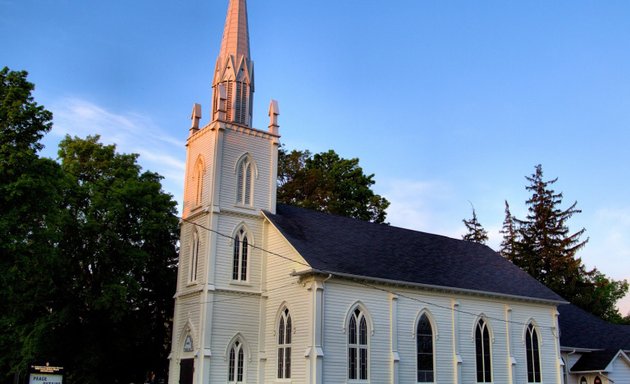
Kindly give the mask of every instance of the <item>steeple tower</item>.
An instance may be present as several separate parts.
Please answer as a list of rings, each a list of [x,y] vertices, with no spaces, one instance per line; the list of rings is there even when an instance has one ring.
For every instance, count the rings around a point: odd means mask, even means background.
[[[230,0],[226,20],[220,52],[216,64],[213,82],[212,121],[223,121],[248,127],[252,126],[252,112],[254,85],[253,74],[253,63],[250,59],[249,39],[246,0]]]

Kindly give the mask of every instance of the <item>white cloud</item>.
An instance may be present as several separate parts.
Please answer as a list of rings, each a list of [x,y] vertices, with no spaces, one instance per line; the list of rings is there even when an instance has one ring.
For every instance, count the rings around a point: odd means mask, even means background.
[[[450,207],[449,201],[453,200],[453,191],[449,185],[440,181],[419,181],[399,179],[387,179],[379,181],[379,193],[388,199],[391,204],[387,211],[387,221],[396,226],[405,228],[441,234],[447,236],[460,237],[460,229],[455,226],[462,221],[453,223],[446,220],[448,215],[444,215],[444,210]]]
[[[51,133],[54,144],[47,140],[47,150],[49,157],[51,151],[56,149],[58,141],[66,135],[84,137],[97,134],[101,136],[101,142],[108,144],[116,144],[118,151],[124,153],[136,153],[140,155],[139,162],[143,169],[152,171],[164,176],[163,187],[166,191],[174,195],[177,202],[182,202],[182,183],[185,166],[185,151],[184,142],[171,136],[147,116],[137,113],[112,111],[88,101],[76,98],[64,98],[52,104],[51,110],[54,114],[54,124]]]

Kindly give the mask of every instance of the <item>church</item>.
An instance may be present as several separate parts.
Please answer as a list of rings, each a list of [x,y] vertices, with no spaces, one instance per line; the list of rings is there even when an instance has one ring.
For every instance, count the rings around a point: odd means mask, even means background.
[[[486,246],[437,235],[321,213],[276,203],[280,112],[277,101],[269,103],[269,126],[263,130],[252,126],[254,79],[254,66],[250,56],[246,0],[230,0],[221,46],[212,81],[213,92],[208,124],[201,125],[201,105],[193,105],[187,147],[180,253],[168,382],[186,384],[231,383],[540,383],[616,383],[609,372],[593,368],[574,375],[567,365],[604,349],[579,343],[572,349],[562,348],[558,309],[567,302]],[[617,363],[617,376],[630,374],[629,345],[623,345],[608,359]],[[629,329],[619,327],[618,332],[624,336]]]

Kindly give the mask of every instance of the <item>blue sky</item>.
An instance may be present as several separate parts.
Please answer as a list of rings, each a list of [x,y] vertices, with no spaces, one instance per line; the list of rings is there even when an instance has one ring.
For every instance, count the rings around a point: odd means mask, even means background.
[[[614,279],[630,279],[630,53],[630,3],[626,1],[559,1],[288,0],[248,0],[251,48],[256,74],[254,126],[266,128],[269,99],[279,100],[282,141],[289,148],[307,149],[316,152],[333,149],[345,157],[359,157],[366,173],[375,173],[375,190],[392,201],[387,220],[394,225],[459,237],[465,232],[461,219],[471,217],[471,203],[491,237],[490,245],[497,249],[506,199],[517,217],[525,217],[526,178],[542,163],[546,178],[559,178],[554,190],[564,193],[564,208],[577,200],[581,212],[568,223],[573,231],[585,227],[590,241],[580,255],[589,268],[596,266]],[[201,102],[206,123],[211,93],[210,83],[223,29],[227,0],[110,0],[0,0],[0,66],[27,70],[36,86],[35,99],[55,113],[55,129],[45,138],[47,156],[56,157],[56,144],[65,133],[76,135],[100,134],[105,143],[116,143],[120,151],[140,153],[140,164],[165,176],[164,188],[181,201],[186,139],[192,103]],[[630,312],[630,296],[620,303],[623,314]]]

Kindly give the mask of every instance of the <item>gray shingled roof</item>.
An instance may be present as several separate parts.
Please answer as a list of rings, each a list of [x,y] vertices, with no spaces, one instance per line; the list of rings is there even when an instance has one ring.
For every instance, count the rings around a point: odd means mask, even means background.
[[[630,326],[618,325],[607,322],[596,316],[583,310],[575,305],[566,304],[558,306],[559,315],[559,324],[561,331],[561,335],[560,342],[563,347],[572,348],[601,349],[610,349],[618,351],[619,349],[630,350]]]
[[[487,246],[443,236],[362,221],[279,204],[275,215],[265,211],[265,215],[310,265],[315,270],[409,283],[522,297],[537,300],[562,302],[562,298],[503,258]]]
[[[561,331],[560,344],[565,348],[576,348],[593,349],[598,351],[584,353],[576,363],[570,368],[572,372],[592,372],[604,370],[620,350],[630,351],[630,326],[611,324],[590,313],[585,311],[574,305],[568,304],[558,306],[559,315],[559,324]]]

